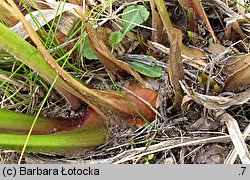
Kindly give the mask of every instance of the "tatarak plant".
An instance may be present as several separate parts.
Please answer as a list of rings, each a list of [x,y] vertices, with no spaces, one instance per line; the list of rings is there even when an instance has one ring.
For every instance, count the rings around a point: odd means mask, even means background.
[[[89,107],[80,117],[72,118],[55,118],[43,117],[38,114],[36,116],[24,114],[3,109],[0,109],[0,149],[12,149],[33,152],[47,152],[51,153],[74,152],[78,152],[87,149],[92,149],[106,142],[111,135],[108,128],[107,124],[112,126],[117,125],[124,127],[132,127],[144,124],[146,122],[154,120],[155,114],[154,110],[156,102],[157,94],[151,89],[143,87],[135,83],[131,83],[129,88],[133,93],[126,91],[104,91],[90,88],[85,85],[67,72],[54,58],[45,47],[34,30],[27,21],[16,5],[12,0],[8,0],[11,9],[13,9],[26,31],[32,41],[33,46],[28,42],[12,31],[5,25],[0,22],[0,47],[12,55],[18,60],[38,74],[41,77],[64,97],[73,109],[78,109],[82,104],[87,103]],[[142,82],[143,80],[131,66],[125,62],[121,62],[111,56],[104,59],[98,52],[98,46],[94,52],[107,69],[108,64],[115,65],[117,70],[126,71],[130,73]],[[88,30],[94,35],[95,31],[91,29],[92,24],[84,22],[83,30],[87,26]],[[111,54],[108,49],[101,44],[98,45],[105,49],[107,54]],[[82,35],[79,40],[83,39],[85,35]],[[98,40],[98,36],[96,36],[94,40]]]

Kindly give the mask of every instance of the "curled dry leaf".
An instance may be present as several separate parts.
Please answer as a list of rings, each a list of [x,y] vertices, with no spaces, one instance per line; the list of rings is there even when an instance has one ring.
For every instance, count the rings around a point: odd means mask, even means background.
[[[225,31],[225,35],[224,35],[226,39],[231,39],[232,33],[231,35],[232,29],[236,31],[234,32],[237,32],[241,37],[243,40],[245,37],[245,35],[239,23],[240,20],[244,20],[243,19],[242,15],[241,17],[237,16],[238,17],[233,17],[227,18],[225,19],[226,23]]]
[[[235,12],[226,5],[223,1],[219,0],[213,0],[214,5],[229,17],[224,19],[225,23],[226,21],[225,34],[225,38],[229,38],[228,39],[232,37],[231,31],[232,29],[236,30],[234,32],[238,33],[242,38],[245,38],[245,34],[244,34],[243,30],[250,32],[250,29],[246,27],[246,28],[243,26],[248,26],[249,28],[250,18],[250,13],[244,14],[246,13],[244,13],[240,15]],[[242,8],[244,8],[243,6]]]
[[[245,103],[250,100],[250,88],[245,91],[235,95],[231,97],[211,96],[202,94],[196,92],[192,89],[184,82],[180,82],[181,84],[181,86],[185,93],[190,97],[197,103],[204,106],[205,108],[213,110],[224,110],[232,106],[236,105],[240,105]]]
[[[245,89],[250,87],[250,80],[249,82],[250,76],[250,55],[247,55],[240,58],[234,62],[226,65],[226,71],[227,71],[229,75],[227,81],[226,79],[225,85],[223,90],[226,91],[239,92]]]
[[[185,59],[184,63],[188,64],[193,67],[198,69],[203,68],[207,65],[207,58],[206,54],[202,51],[196,48],[185,46],[183,43],[182,48],[182,54],[184,55]]]

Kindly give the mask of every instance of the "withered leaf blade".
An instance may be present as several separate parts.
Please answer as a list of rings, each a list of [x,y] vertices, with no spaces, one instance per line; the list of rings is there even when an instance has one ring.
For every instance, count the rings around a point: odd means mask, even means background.
[[[182,45],[182,53],[183,63],[187,64],[197,69],[201,69],[205,67],[207,64],[206,56],[204,52],[200,51],[199,49],[188,47],[183,44]],[[166,47],[161,44],[154,42],[148,42],[155,48],[161,52],[166,53],[164,54],[169,54],[170,52],[169,48]]]
[[[68,0],[69,4],[70,3],[76,4],[82,6],[83,1],[81,0]]]
[[[167,34],[165,33],[163,23],[159,14],[157,10],[156,11],[156,6],[154,0],[150,0],[150,3],[152,15],[152,28],[156,29],[154,30],[156,31],[152,31],[152,39],[153,41],[161,44],[165,44],[167,40]]]
[[[132,127],[136,125],[141,125],[146,122],[141,118],[140,114],[149,122],[153,121],[155,117],[155,112],[146,104],[137,98],[136,95],[141,98],[150,104],[155,108],[156,106],[156,100],[158,96],[154,90],[148,88],[144,88],[136,83],[131,83],[129,89],[133,92],[136,96],[130,93],[124,91],[122,95],[114,92],[109,92],[97,90],[92,90],[102,98],[97,99],[96,97],[90,97],[92,96],[87,97],[88,101],[96,106],[98,108],[94,108],[98,113],[103,114],[103,117],[107,117],[104,119],[108,119],[113,124],[118,124],[123,127],[127,126]]]
[[[233,29],[235,33],[236,31],[241,37],[243,39],[245,38],[245,34],[242,29],[240,25],[241,22],[239,21],[243,21],[245,17],[241,16],[236,16],[238,17],[230,17],[225,19],[226,23],[225,30],[225,35],[224,35],[226,39],[231,39],[235,38],[231,35],[233,35],[232,31]],[[249,24],[249,21],[248,22]]]
[[[16,24],[19,20],[17,15],[16,15],[14,10],[3,0],[1,0],[0,3],[0,12],[1,10],[0,16],[0,20],[2,20],[6,23],[8,24],[6,25],[12,26]]]
[[[223,89],[224,91],[239,92],[245,89],[250,87],[250,80],[249,82],[250,76],[250,54],[239,59],[234,62],[227,65],[226,66],[226,70],[229,74],[229,76],[225,83],[224,89]]]
[[[250,88],[243,92],[237,94],[231,97],[213,96],[201,94],[196,92],[192,89],[184,82],[180,82],[181,84],[181,86],[185,93],[190,97],[198,104],[202,105],[206,108],[212,110],[224,110],[232,106],[239,105],[241,105],[248,102],[250,99]]]
[[[182,45],[182,33],[179,29],[173,28],[171,31],[172,40],[170,44],[170,48],[169,67],[169,72],[170,82],[173,87],[175,96],[174,99],[174,101],[172,109],[174,111],[180,110],[183,96],[183,91],[179,82],[180,81],[184,80],[184,71],[183,66],[181,53]]]
[[[173,27],[172,23],[171,22],[170,18],[168,14],[167,9],[166,9],[164,0],[154,0],[154,2],[155,4],[161,19],[164,26],[164,30],[165,29],[168,36],[169,41],[171,41],[171,30]]]
[[[136,78],[140,83],[147,87],[150,85],[139,75],[137,71],[136,71],[128,64],[127,63],[117,59],[110,51],[102,39],[98,38],[98,31],[94,30],[88,22],[87,25],[86,31],[87,31],[90,44],[95,54],[98,58],[103,64],[108,71],[111,72],[116,75],[123,71],[124,71],[130,74]]]

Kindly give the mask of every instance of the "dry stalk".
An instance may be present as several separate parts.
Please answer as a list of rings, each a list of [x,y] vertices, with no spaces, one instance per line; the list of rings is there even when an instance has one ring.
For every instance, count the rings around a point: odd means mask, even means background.
[[[235,160],[236,160],[237,156],[236,148],[235,148],[231,150],[226,159],[224,163],[225,164],[234,164]],[[243,134],[243,138],[246,139],[246,138],[250,133],[250,123],[245,129]]]
[[[223,112],[222,116],[221,114],[220,116],[220,120],[226,124],[230,135],[230,137],[234,145],[235,149],[235,150],[239,156],[240,159],[243,164],[250,164],[250,155],[245,142],[242,134],[239,128],[239,126],[237,122],[232,116],[227,113]]]
[[[94,164],[104,163],[111,164],[119,164],[124,163],[128,161],[143,157],[147,155],[170,150],[175,148],[187,146],[195,146],[203,144],[216,143],[226,143],[231,141],[230,135],[218,135],[220,136],[212,137],[208,137],[210,138],[204,137],[194,138],[188,137],[184,137],[181,139],[177,139],[164,141],[157,144],[152,145],[147,148],[143,147],[133,149],[125,151],[111,158],[95,160],[86,161],[82,161],[81,163]]]

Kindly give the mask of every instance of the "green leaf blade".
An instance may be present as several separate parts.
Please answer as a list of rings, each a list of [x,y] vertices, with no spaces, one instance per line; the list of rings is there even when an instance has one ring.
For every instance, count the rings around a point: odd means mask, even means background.
[[[149,77],[156,78],[161,77],[163,72],[163,68],[159,66],[150,66],[146,64],[138,62],[132,61],[128,62],[128,64],[132,66],[135,70],[144,75]]]
[[[82,55],[86,58],[90,60],[97,60],[98,59],[92,49],[89,42],[88,38],[85,38],[84,47],[83,45]]]
[[[130,5],[132,6],[128,6],[123,12],[123,13],[122,17],[124,21],[125,20],[124,24],[123,35],[125,35],[131,30],[135,27],[136,27],[136,24],[141,24],[146,21],[149,17],[149,11],[142,5]]]
[[[123,40],[124,36],[121,32],[117,31],[115,32],[113,32],[109,38],[109,43],[112,47],[116,46]]]

